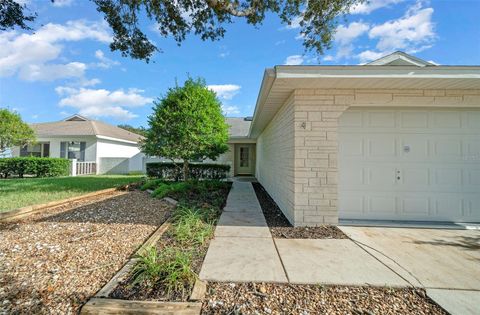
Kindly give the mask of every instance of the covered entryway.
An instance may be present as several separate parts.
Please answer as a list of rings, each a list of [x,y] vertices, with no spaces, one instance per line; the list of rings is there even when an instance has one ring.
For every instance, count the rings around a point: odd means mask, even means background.
[[[470,222],[480,222],[480,111],[472,109],[467,110],[451,109],[398,109],[357,108],[347,110],[339,119],[339,182],[338,186],[339,198],[339,219],[398,220]]]
[[[255,144],[247,143],[235,143],[234,174],[235,176],[240,175],[251,175],[255,174]]]

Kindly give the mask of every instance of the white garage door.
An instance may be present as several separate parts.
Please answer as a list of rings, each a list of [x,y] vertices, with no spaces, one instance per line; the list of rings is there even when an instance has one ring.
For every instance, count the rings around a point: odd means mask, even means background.
[[[341,219],[406,220],[429,221],[480,222],[480,111],[470,110],[444,110],[396,109],[353,109],[345,112],[340,118],[339,137],[339,214]]]

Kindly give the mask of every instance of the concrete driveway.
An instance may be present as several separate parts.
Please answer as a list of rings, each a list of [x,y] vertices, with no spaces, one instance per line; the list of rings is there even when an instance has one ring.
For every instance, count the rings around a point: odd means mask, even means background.
[[[480,230],[427,229],[407,228],[348,227],[344,226],[341,229],[355,242],[394,271],[412,285],[426,288],[428,295],[439,304],[452,314],[480,314]]]

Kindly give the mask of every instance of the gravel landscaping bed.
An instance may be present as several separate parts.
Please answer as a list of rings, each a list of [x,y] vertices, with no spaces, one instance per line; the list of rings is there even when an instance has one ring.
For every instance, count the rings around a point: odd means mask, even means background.
[[[424,290],[405,288],[400,289],[384,288],[305,285],[277,284],[229,283],[208,283],[207,293],[203,303],[202,314],[299,314],[303,315],[312,314],[411,314],[419,315],[428,314],[449,314],[427,297]]]
[[[81,306],[103,286],[122,266],[151,233],[155,231],[168,217],[171,206],[157,199],[151,198],[148,193],[137,191],[123,192],[117,191],[108,194],[92,197],[87,200],[76,201],[52,209],[48,209],[17,222],[0,224],[0,302],[0,314],[75,314]]]
[[[344,239],[348,238],[342,231],[335,226],[326,225],[314,227],[293,227],[275,202],[266,191],[260,183],[254,182],[252,184],[260,204],[271,233],[274,238],[301,239]]]

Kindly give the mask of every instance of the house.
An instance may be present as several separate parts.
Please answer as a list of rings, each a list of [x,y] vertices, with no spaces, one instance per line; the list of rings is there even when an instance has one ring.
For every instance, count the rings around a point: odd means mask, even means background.
[[[144,155],[140,151],[139,142],[143,137],[115,126],[96,120],[92,120],[77,114],[58,122],[38,123],[30,125],[35,132],[37,139],[37,143],[23,147],[15,147],[12,151],[12,156],[27,156],[52,157],[74,159],[78,162],[74,164],[74,174],[124,174],[132,172],[143,172]]]
[[[365,65],[345,66],[278,66],[265,70],[253,118],[231,120],[230,151],[219,159],[233,165],[233,175],[254,175],[277,203],[288,219],[296,226],[327,224],[336,224],[341,220],[386,220],[480,222],[480,66],[445,66],[433,64],[402,52],[396,52]]]

